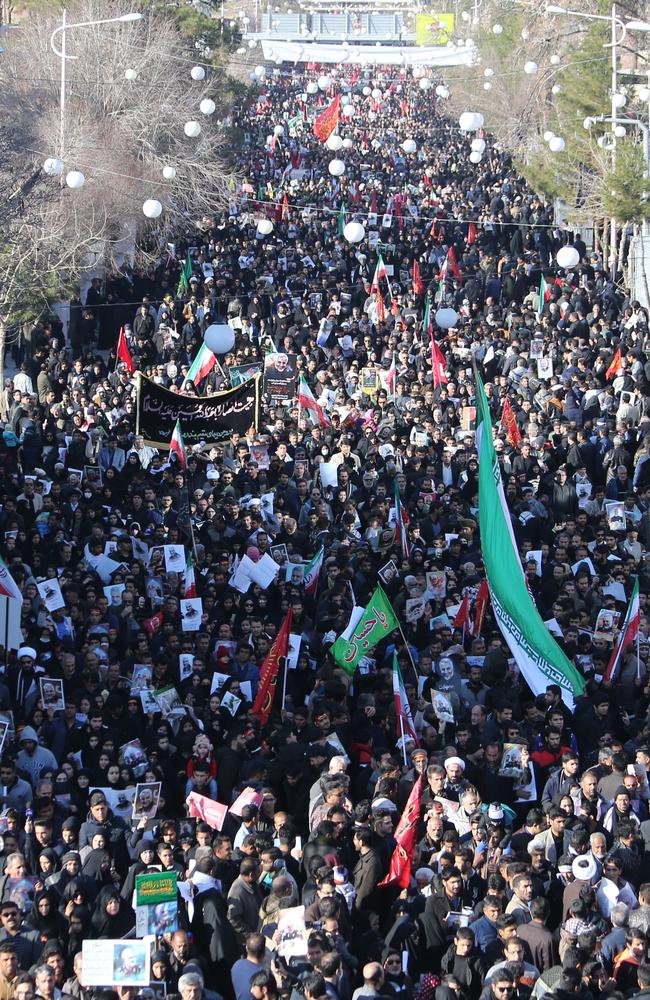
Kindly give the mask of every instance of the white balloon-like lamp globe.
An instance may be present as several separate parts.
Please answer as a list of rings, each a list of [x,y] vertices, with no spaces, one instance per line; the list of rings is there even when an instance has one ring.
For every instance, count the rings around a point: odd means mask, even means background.
[[[345,164],[342,160],[338,159],[334,159],[330,161],[328,166],[328,170],[331,175],[335,177],[339,177],[343,175],[345,171]]]
[[[346,241],[353,244],[361,242],[365,236],[365,228],[360,222],[352,221],[345,225],[343,235]]]
[[[435,321],[438,327],[442,329],[451,329],[457,324],[459,316],[455,310],[450,308],[442,308],[437,311],[435,315]]]
[[[204,334],[204,342],[207,348],[217,355],[222,355],[227,353],[234,347],[235,341],[235,335],[233,330],[229,325],[223,324],[211,324],[206,330]]]
[[[43,168],[44,172],[49,176],[60,177],[63,171],[63,163],[58,157],[49,157],[44,161]]]
[[[190,75],[193,80],[198,82],[205,79],[205,70],[201,65],[192,67]]]
[[[200,123],[193,121],[187,121],[184,126],[184,131],[185,135],[189,138],[197,138],[200,134],[202,130]]]
[[[558,266],[564,269],[570,269],[576,267],[580,260],[580,255],[578,250],[573,246],[566,245],[560,248],[556,255],[556,259]]]
[[[211,98],[206,98],[201,101],[199,106],[201,113],[207,116],[211,115],[215,112],[216,108],[216,104]]]
[[[257,231],[260,235],[264,236],[268,236],[272,233],[274,229],[274,225],[272,221],[268,219],[259,219],[257,222]]]
[[[151,219],[158,219],[162,213],[163,209],[162,203],[155,199],[147,199],[142,206],[142,211],[146,218]]]
[[[68,172],[66,175],[66,185],[73,190],[79,190],[85,185],[85,177],[83,173],[79,171],[74,170]]]

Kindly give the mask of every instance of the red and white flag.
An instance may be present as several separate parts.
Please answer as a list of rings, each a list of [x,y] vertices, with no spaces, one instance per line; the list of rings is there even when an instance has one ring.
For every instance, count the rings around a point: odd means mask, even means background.
[[[628,606],[624,622],[614,647],[603,678],[604,682],[609,683],[615,680],[620,670],[623,655],[626,649],[637,637],[640,623],[640,609],[638,576],[636,577],[631,597]]]
[[[470,602],[469,593],[465,593],[453,623],[454,628],[462,629],[464,634],[466,629],[470,624]]]
[[[410,705],[407,698],[397,659],[397,655],[394,651],[393,658],[393,694],[397,723],[397,734],[398,738],[409,737],[414,741],[415,746],[419,746]]]
[[[324,547],[322,546],[315,555],[306,568],[303,579],[303,583],[306,593],[315,594],[317,590],[319,579],[324,557]]]
[[[318,421],[321,426],[329,427],[330,424],[321,407],[316,400],[304,376],[301,376],[298,391],[298,396],[299,404],[310,416],[314,416]]]
[[[184,576],[184,599],[189,599],[197,597],[197,591],[192,553],[188,551]]]
[[[177,420],[174,429],[170,443],[170,457],[172,453],[176,454],[179,462],[183,470],[187,470],[187,464],[184,441],[181,427],[180,420]]]

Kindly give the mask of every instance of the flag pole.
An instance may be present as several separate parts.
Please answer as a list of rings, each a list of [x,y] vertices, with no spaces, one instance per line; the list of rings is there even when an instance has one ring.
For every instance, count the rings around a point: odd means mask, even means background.
[[[285,707],[287,688],[288,662],[288,656],[283,657],[283,684],[282,695],[281,710],[284,711]]]
[[[415,664],[405,635],[401,624],[398,619],[398,627],[405,649],[407,653],[413,669],[416,680],[416,690],[419,682],[419,675]]]
[[[639,630],[637,627],[636,642],[636,648],[637,666],[636,675],[637,679],[640,679],[641,672],[640,671],[640,637]]]
[[[400,712],[400,725],[401,739],[404,762],[405,767],[408,767],[408,762],[405,745],[404,732],[403,716]]]

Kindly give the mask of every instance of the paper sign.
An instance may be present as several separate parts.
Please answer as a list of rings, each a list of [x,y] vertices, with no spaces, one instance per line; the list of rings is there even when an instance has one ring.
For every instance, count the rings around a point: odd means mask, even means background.
[[[152,679],[152,666],[145,664],[134,664],[131,682],[131,692],[134,693],[149,687]]]
[[[49,579],[36,584],[40,596],[48,611],[53,612],[66,606],[58,580]]]
[[[181,653],[179,656],[179,664],[180,680],[182,681],[190,677],[193,673],[194,655],[189,653]]]
[[[63,711],[65,708],[65,703],[63,681],[59,679],[44,677],[40,677],[39,680],[42,706],[44,710],[55,711]]]
[[[167,572],[185,573],[186,559],[184,546],[180,545],[166,545],[162,548],[164,549],[165,568]]]
[[[431,698],[433,709],[437,719],[444,722],[453,724],[455,720],[452,705],[450,699],[442,692],[435,690],[431,690]]]
[[[186,801],[188,808],[188,816],[201,820],[217,831],[221,831],[229,808],[225,805],[193,791],[189,795]]]
[[[234,717],[242,702],[242,700],[231,692],[227,691],[221,698],[221,706],[227,709],[232,716]]]
[[[151,945],[149,940],[120,940],[98,939],[96,940],[84,940],[82,944],[82,959],[83,963],[82,984],[85,987],[131,986],[142,987],[148,986],[150,978],[150,957]]]
[[[161,788],[161,782],[149,782],[145,783],[137,783],[133,804],[132,818],[135,820],[146,819],[150,819],[155,816],[158,806]]]
[[[255,563],[252,562],[252,567],[249,572],[250,578],[264,590],[272,584],[280,570],[280,567],[267,552]]]
[[[325,488],[329,487],[336,488],[338,484],[338,472],[339,464],[333,460],[332,461],[320,463],[319,467],[320,478],[322,487]]]
[[[285,959],[304,956],[308,954],[307,942],[308,936],[305,921],[305,906],[302,905],[279,911],[278,924],[278,933],[279,939],[277,947],[278,954]]]
[[[287,659],[287,669],[295,669],[297,668],[302,638],[302,634],[290,634],[289,639]]]
[[[190,598],[180,600],[181,619],[182,631],[186,632],[191,631],[197,631],[201,628],[203,612],[202,598]]]
[[[235,815],[241,817],[243,807],[250,804],[255,805],[259,808],[263,800],[262,794],[257,792],[253,787],[246,787],[230,807],[229,811]]]
[[[615,633],[620,617],[620,613],[605,609],[601,609],[598,614],[594,631],[594,639],[603,639],[609,642],[613,642]]]

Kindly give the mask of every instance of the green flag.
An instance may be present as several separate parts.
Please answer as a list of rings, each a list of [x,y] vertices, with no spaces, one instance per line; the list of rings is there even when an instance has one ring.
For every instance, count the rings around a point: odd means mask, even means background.
[[[183,269],[180,276],[177,292],[177,297],[187,293],[189,289],[189,281],[192,275],[192,264],[189,252],[188,250]]]
[[[500,469],[494,446],[490,411],[481,379],[475,369],[477,420],[476,438],[479,457],[479,521],[482,552],[495,618],[521,673],[535,696],[543,694],[550,683],[561,686],[563,698],[568,707],[573,708],[574,700],[584,690],[584,679],[559,646],[542,619],[527,588],[502,484]]]
[[[330,649],[336,663],[352,677],[361,658],[368,653],[383,639],[399,626],[398,619],[387,596],[379,584],[365,610],[352,629],[347,629],[336,641]]]
[[[338,235],[343,236],[345,225],[345,213],[346,209],[344,200],[343,202],[342,200],[338,216]]]

